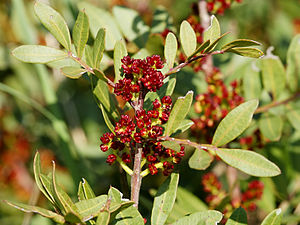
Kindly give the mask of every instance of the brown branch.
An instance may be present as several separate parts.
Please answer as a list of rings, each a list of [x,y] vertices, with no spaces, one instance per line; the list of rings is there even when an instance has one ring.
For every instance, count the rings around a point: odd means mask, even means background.
[[[80,64],[86,71],[92,73],[94,76],[95,74],[96,73],[92,70],[94,69],[92,68],[88,65],[79,57],[78,57],[75,55],[70,51],[69,50],[68,55],[69,57]],[[114,88],[115,86],[115,85],[111,80],[107,78],[106,80],[109,85]],[[103,75],[104,77],[104,74]]]
[[[219,51],[208,52],[210,53],[201,54],[195,57],[194,57],[183,63],[182,63],[175,67],[170,69],[165,75],[165,77],[166,77],[174,73],[178,72],[184,67],[197,60],[201,58],[203,58],[218,54],[223,54],[224,52],[225,51],[217,50]]]
[[[215,151],[219,149],[218,148],[212,145],[206,144],[201,144],[194,142],[191,141],[187,139],[180,139],[167,136],[162,136],[157,138],[159,139],[157,140],[164,141],[173,141],[179,144],[188,145],[198,149],[206,150],[210,152],[211,154],[215,155]]]
[[[277,106],[286,104],[300,97],[300,92],[296,92],[295,94],[288,98],[284,100],[280,101],[274,101],[269,104],[262,106],[256,109],[255,114],[256,114],[268,111],[269,109]]]
[[[131,177],[131,200],[134,201],[134,205],[137,209],[138,207],[140,190],[141,186],[142,178],[141,173],[142,153],[143,149],[141,144],[137,143],[135,147],[134,154],[134,160],[133,173]],[[143,109],[145,93],[141,90],[138,100],[133,103],[132,104],[133,107],[135,111],[135,113],[138,111]]]

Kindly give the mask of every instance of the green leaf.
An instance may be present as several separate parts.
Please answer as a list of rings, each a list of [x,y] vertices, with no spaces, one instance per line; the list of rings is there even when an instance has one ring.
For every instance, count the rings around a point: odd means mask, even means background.
[[[258,42],[253,40],[245,39],[237,39],[233,41],[229,43],[228,43],[221,47],[221,50],[226,51],[229,49],[237,47],[246,47],[258,45],[262,45]]]
[[[139,15],[137,11],[125,7],[119,6],[115,6],[112,11],[115,18],[121,30],[124,35],[128,40],[133,42],[140,48],[144,47],[148,39],[149,34],[151,29],[147,26]]]
[[[84,9],[89,19],[90,28],[92,36],[95,38],[100,28],[104,28],[106,30],[105,45],[105,49],[108,50],[113,50],[115,45],[117,41],[121,40],[123,38],[121,32],[120,32],[115,20],[109,12],[103,9],[98,8],[95,6],[89,3],[85,2],[79,2],[78,4],[78,8],[82,10]]]
[[[189,164],[190,168],[198,170],[203,170],[207,169],[210,165],[213,159],[213,157],[207,152],[203,150],[199,149],[195,149],[194,153],[193,154],[190,158],[189,160]]]
[[[55,163],[53,162],[52,178],[51,183],[51,188],[54,195],[55,202],[59,205],[60,209],[64,215],[67,215],[69,213],[73,214],[77,217],[80,218],[80,215],[77,214],[77,208],[65,191],[59,186],[56,183],[55,167]]]
[[[203,211],[207,210],[207,205],[203,202],[196,196],[187,190],[179,186],[177,191],[177,195],[175,203],[171,212],[167,220],[166,224],[171,224],[175,221],[184,216],[195,212]]]
[[[89,23],[88,18],[85,12],[84,11],[80,11],[78,15],[77,19],[73,28],[73,30],[72,35],[74,44],[77,52],[77,55],[80,59],[83,55],[83,51],[84,53],[85,46],[88,40],[89,34]]]
[[[57,49],[45,46],[37,45],[23,45],[16,48],[12,51],[12,55],[18,59],[19,60],[28,63],[41,63],[45,64],[50,62],[64,59],[68,57],[67,53]]]
[[[246,225],[248,224],[247,219],[247,214],[245,210],[241,207],[238,208],[234,210],[234,211],[226,223],[226,225]]]
[[[126,46],[123,40],[120,40],[116,42],[114,49],[114,65],[115,77],[114,81],[115,83],[119,81],[121,78],[121,71],[120,73],[122,62],[121,64],[121,59],[128,54],[127,51]]]
[[[177,173],[172,173],[167,179],[160,187],[157,192],[155,197],[154,200],[151,218],[151,224],[154,225],[164,225],[173,207],[176,197],[177,188],[179,180],[179,174]]]
[[[271,162],[263,156],[255,152],[247,150],[235,149],[229,149],[221,148],[216,150],[216,154],[225,162],[231,166],[236,168],[250,175],[260,177],[270,177],[279,175],[281,172],[279,168],[273,163]]]
[[[108,192],[108,198],[112,201],[117,203],[121,203],[122,202],[121,198],[122,200],[122,195],[120,191],[115,188],[111,186]]]
[[[74,204],[78,210],[78,214],[84,219],[82,219],[84,222],[92,218],[96,217],[105,204],[107,200],[107,195],[100,195],[100,196],[93,198],[80,201]]]
[[[33,165],[34,173],[35,180],[37,185],[39,189],[48,200],[54,205],[55,205],[55,203],[53,197],[48,193],[46,188],[44,186],[40,178],[41,174],[41,167],[40,156],[38,152],[36,152],[34,159]]]
[[[160,143],[166,148],[172,149],[176,151],[177,152],[179,152],[181,147],[179,144],[174,141],[164,141]]]
[[[181,124],[183,119],[184,119],[189,111],[190,107],[192,103],[193,97],[193,92],[191,91],[189,91],[186,95],[185,97],[179,97],[175,103],[170,114],[168,122],[165,124],[165,128],[164,135],[169,136],[175,132]]]
[[[61,73],[65,76],[72,79],[76,79],[80,78],[83,74],[87,72],[86,70],[78,67],[68,66],[66,67],[61,68]]]
[[[271,115],[273,114],[265,113],[259,120],[259,129],[264,136],[272,141],[277,141],[280,139],[283,127],[283,122],[281,117],[276,115]]]
[[[228,113],[226,117],[221,121],[217,128],[213,137],[212,144],[212,145],[217,146],[223,146],[237,137],[248,127],[251,121],[253,115],[258,105],[258,101],[256,100],[251,100],[241,104]]]
[[[244,94],[245,99],[248,100],[255,99],[259,99],[261,94],[262,89],[261,84],[260,73],[258,69],[253,68],[254,66],[249,65],[246,70],[245,75],[244,73],[242,84],[243,82],[243,86],[242,86]]]
[[[204,42],[207,42],[205,41],[210,40],[210,43],[212,43],[220,37],[221,33],[220,26],[218,21],[216,17],[215,16],[211,16],[211,24],[208,28],[208,29],[204,31]]]
[[[101,28],[98,32],[94,42],[93,51],[93,67],[99,69],[101,60],[102,60],[103,54],[105,47],[105,29]]]
[[[71,42],[70,33],[67,24],[61,15],[56,11],[52,8],[46,4],[36,1],[35,4],[34,9],[36,14],[41,22],[51,33],[57,40],[61,45],[69,51],[71,50]]]
[[[258,58],[264,55],[264,53],[260,50],[256,48],[246,47],[234,47],[236,48],[232,48],[225,51],[228,52],[234,53],[241,56],[249,57],[254,58]]]
[[[180,124],[174,132],[174,135],[185,132],[187,130],[195,123],[191,120],[187,119],[183,119]]]
[[[109,116],[104,108],[105,107],[101,104],[100,103],[100,107],[103,117],[103,118],[107,126],[112,133],[114,133],[115,126],[114,126],[109,117]]]
[[[108,225],[110,220],[110,213],[106,210],[102,210],[99,214],[97,218],[96,225]]]
[[[79,189],[78,187],[78,192],[79,200],[83,200],[95,198],[96,197],[95,194],[90,186],[86,180],[83,177],[81,182],[80,180]]]
[[[300,84],[300,34],[297,34],[292,40],[288,49],[287,56],[287,71],[286,69],[287,77],[287,83],[294,93],[296,91]]]
[[[291,124],[296,130],[300,130],[300,109],[295,109],[290,105],[286,105],[288,111],[286,115],[288,119],[288,120]]]
[[[283,217],[282,212],[282,211],[279,207],[279,209],[276,209],[269,214],[268,215],[263,221],[261,224],[262,225],[281,225],[282,215]]]
[[[64,219],[65,217],[66,223],[67,221],[69,225],[69,223],[72,224],[78,224],[82,223],[82,221],[80,217],[78,215],[71,212],[69,212],[65,215]]]
[[[274,56],[267,56],[262,59],[261,62],[262,75],[264,88],[268,91],[271,92],[274,99],[277,99],[285,88],[285,85],[286,81],[285,76],[286,76],[284,67],[281,61],[278,57]]]
[[[206,211],[193,213],[187,216],[181,218],[174,223],[172,224],[175,225],[185,225],[189,224],[206,225],[218,224],[221,220],[223,216],[222,213],[219,212],[214,210],[210,210]]]
[[[105,82],[106,83],[108,83],[108,79],[102,71],[97,69],[93,69],[94,75],[99,79]]]
[[[210,40],[206,40],[208,41],[202,43],[193,53],[192,55],[188,57],[188,59],[192,58],[194,56],[198,53],[202,51],[207,48],[210,44]]]
[[[181,23],[180,30],[180,41],[185,55],[188,57],[193,54],[196,49],[197,41],[195,32],[189,23],[185,20]]]
[[[100,102],[104,107],[104,108],[108,113],[108,114],[112,116],[112,118],[116,121],[118,121],[119,117],[118,110],[117,112],[117,108],[114,103],[111,95],[108,88],[107,84],[103,81],[99,79],[95,88],[93,92]]]
[[[47,193],[52,200],[52,201],[50,200],[53,205],[58,209],[60,209],[60,205],[56,202],[54,195],[55,196],[54,190],[53,192],[52,188],[52,184],[50,178],[43,174],[40,174],[40,179]]]
[[[215,40],[211,43],[210,44],[204,51],[204,53],[211,52],[216,46],[221,39],[229,33],[228,31],[227,33],[225,33],[220,36]]]
[[[28,205],[20,203],[16,203],[8,201],[3,201],[6,203],[24,212],[29,213],[36,213],[53,220],[54,221],[60,224],[64,224],[65,222],[65,221],[64,217],[58,214],[40,207]]]
[[[135,225],[144,225],[144,220],[140,213],[139,212],[136,207],[132,206],[129,207],[121,211],[116,215],[115,220],[111,223],[114,225]]]
[[[164,50],[164,54],[166,61],[167,66],[169,69],[173,68],[174,62],[176,57],[178,46],[176,36],[171,32],[169,32],[166,38]]]

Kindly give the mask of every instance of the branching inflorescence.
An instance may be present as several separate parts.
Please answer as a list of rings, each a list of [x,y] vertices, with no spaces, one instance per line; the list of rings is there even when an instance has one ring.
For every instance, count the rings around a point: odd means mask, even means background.
[[[170,96],[165,96],[161,99],[154,99],[152,110],[146,111],[142,108],[136,109],[134,119],[127,115],[121,115],[121,119],[115,124],[114,132],[104,134],[100,139],[102,143],[100,147],[103,153],[111,149],[113,153],[108,156],[106,162],[111,165],[116,161],[122,162],[129,165],[133,162],[133,150],[137,143],[143,147],[142,157],[143,159],[142,164],[147,165],[151,175],[157,174],[159,168],[163,168],[163,174],[167,176],[172,172],[175,164],[179,163],[184,154],[184,149],[183,145],[178,153],[172,149],[164,147],[161,142],[156,139],[164,134],[162,125],[167,122],[170,114],[172,104],[172,100]],[[134,59],[126,55],[121,61],[124,74],[124,78],[119,80],[115,86],[114,93],[130,103],[144,97],[147,92],[157,92],[163,84],[164,75],[158,70],[163,68],[163,63],[159,55],[154,55],[143,60],[139,59]]]

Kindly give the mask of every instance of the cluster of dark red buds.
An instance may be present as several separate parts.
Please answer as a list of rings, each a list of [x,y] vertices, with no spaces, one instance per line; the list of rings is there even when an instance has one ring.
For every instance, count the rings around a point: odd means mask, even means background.
[[[208,128],[213,128],[217,123],[227,115],[230,110],[236,107],[240,104],[244,102],[243,97],[238,94],[238,85],[237,81],[233,81],[230,85],[230,87],[227,87],[222,79],[222,75],[219,70],[215,68],[213,73],[205,78],[208,85],[207,92],[198,95],[194,104],[194,108],[195,112],[199,114],[199,117],[192,119],[194,124],[191,128],[192,134],[197,137],[210,136],[209,131],[211,130]]]
[[[121,96],[126,101],[134,100],[138,98],[141,91],[147,92],[149,91],[154,92],[160,89],[163,84],[164,75],[158,70],[163,68],[163,63],[159,55],[154,55],[145,59],[134,59],[129,56],[126,56],[120,61],[124,64],[122,65],[123,71],[123,77],[125,78],[119,80],[115,85],[114,92],[117,96]]]
[[[261,199],[263,192],[264,188],[264,184],[260,181],[258,180],[254,180],[248,184],[248,187],[246,191],[242,193],[242,197],[241,202],[242,207],[250,211],[254,211],[255,210],[257,206],[256,207],[255,201]]]
[[[208,12],[212,13],[213,14],[218,14],[223,15],[225,10],[229,8],[230,8],[231,4],[235,1],[239,3],[243,1],[241,0],[207,0],[207,8]]]
[[[226,195],[226,194],[222,189],[222,185],[215,174],[211,172],[207,173],[202,177],[202,180],[203,190],[208,193],[208,194],[205,200],[211,207],[217,207]]]
[[[165,148],[160,141],[157,140],[159,136],[162,136],[163,132],[162,124],[164,124],[168,121],[172,104],[172,100],[170,96],[164,96],[161,100],[157,99],[153,102],[153,109],[148,111],[142,110],[136,111],[136,115],[133,119],[127,115],[122,115],[120,120],[116,123],[114,132],[110,133],[105,133],[100,139],[102,143],[100,147],[104,153],[110,149],[114,152],[108,156],[106,162],[111,165],[117,160],[122,161],[126,164],[132,164],[134,154],[132,154],[131,149],[137,145],[140,145],[143,149],[142,155],[144,163],[147,164],[150,174],[154,175],[158,173],[157,163],[162,163],[163,173],[165,175],[169,175],[172,171],[175,164],[179,163],[184,154],[184,148],[183,146],[179,152],[174,151],[173,149]]]
[[[241,194],[241,198],[234,201],[228,202],[230,203],[224,205],[223,209],[224,219],[222,222],[223,224],[231,214],[234,209],[241,206],[247,210],[252,211],[256,209],[256,201],[261,199],[263,192],[264,186],[262,182],[257,180],[249,182],[247,189]],[[202,181],[203,189],[208,194],[205,200],[211,208],[216,208],[220,206],[224,199],[229,194],[224,190],[222,189],[222,185],[217,176],[213,172],[209,172],[202,177]]]

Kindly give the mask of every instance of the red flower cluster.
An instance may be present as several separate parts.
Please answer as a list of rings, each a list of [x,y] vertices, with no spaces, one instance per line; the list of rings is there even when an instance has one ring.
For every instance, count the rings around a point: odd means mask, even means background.
[[[205,200],[210,204],[210,206],[216,207],[222,200],[225,196],[225,192],[222,189],[222,185],[215,174],[210,172],[211,173],[206,173],[202,178],[202,183],[204,191],[208,193],[208,194]]]
[[[209,136],[211,135],[207,133],[209,130],[209,128],[213,128],[217,122],[218,122],[226,116],[230,110],[241,104],[245,100],[238,93],[238,84],[236,81],[232,82],[230,88],[227,87],[221,77],[222,76],[219,70],[215,67],[214,72],[211,76],[206,76],[206,81],[208,85],[206,93],[200,94],[196,97],[196,101],[194,107],[195,112],[199,114],[199,117],[192,119],[194,124],[191,128],[192,134],[198,137]]]
[[[250,211],[254,211],[255,210],[257,206],[256,207],[255,201],[261,199],[263,192],[264,188],[264,184],[260,181],[258,180],[254,180],[248,184],[248,188],[247,189],[242,195],[242,200],[241,198],[242,204],[242,206]]]
[[[222,223],[226,222],[227,219],[231,214],[234,209],[241,206],[247,210],[252,211],[256,209],[255,201],[259,200],[262,196],[264,186],[262,182],[257,180],[248,183],[248,189],[243,192],[240,199],[237,199],[226,204],[223,207],[224,221],[223,219]],[[210,172],[204,175],[202,179],[203,190],[208,193],[208,194],[205,200],[211,208],[215,208],[219,207],[221,203],[225,203],[223,202],[228,193],[222,189],[222,185],[219,180],[215,174]]]
[[[113,133],[105,133],[100,139],[102,143],[100,147],[103,152],[105,152],[112,148],[113,154],[109,155],[106,161],[107,163],[112,164],[118,159],[123,161],[124,163],[129,164],[133,161],[132,155],[130,150],[132,146],[136,146],[136,144],[140,144],[143,148],[142,157],[147,164],[150,172],[153,175],[158,172],[157,163],[162,162],[163,164],[163,175],[169,175],[175,166],[173,164],[179,163],[184,154],[184,147],[181,148],[180,152],[175,152],[174,150],[164,147],[160,141],[156,139],[163,134],[163,128],[160,126],[168,121],[168,120],[172,104],[172,100],[170,96],[164,96],[161,100],[157,99],[153,102],[153,109],[147,112],[144,110],[137,111],[134,120],[127,115],[122,115],[120,120],[116,123],[115,128]]]
[[[125,56],[121,61],[123,64],[122,66],[124,74],[124,78],[120,80],[115,85],[114,92],[117,96],[121,96],[125,101],[129,101],[133,99],[137,99],[141,90],[145,93],[149,91],[155,92],[155,91],[159,90],[163,83],[164,75],[158,70],[163,68],[163,63],[159,55],[154,55],[145,59],[134,59],[129,56]]]
[[[208,12],[215,14],[219,14],[222,15],[226,9],[230,8],[231,4],[235,1],[240,3],[243,0],[207,0],[207,8]]]

